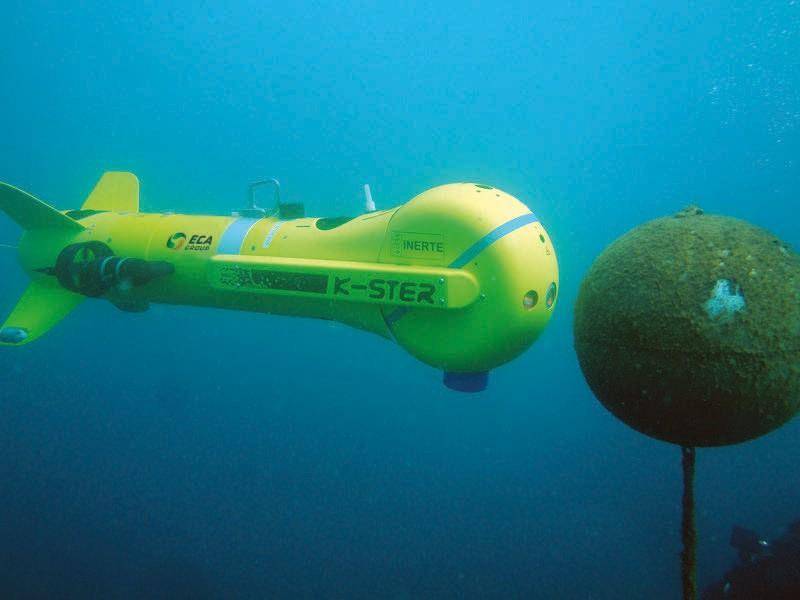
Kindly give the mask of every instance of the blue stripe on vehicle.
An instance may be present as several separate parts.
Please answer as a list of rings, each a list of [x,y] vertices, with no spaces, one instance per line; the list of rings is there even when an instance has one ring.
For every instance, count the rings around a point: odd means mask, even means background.
[[[532,213],[528,213],[513,219],[499,226],[480,239],[465,251],[454,261],[448,266],[451,268],[461,268],[470,262],[481,252],[500,239],[520,228],[532,223],[538,222],[538,218]]]
[[[260,219],[250,218],[239,218],[230,224],[223,234],[217,250],[217,254],[239,254],[244,240],[251,229]]]

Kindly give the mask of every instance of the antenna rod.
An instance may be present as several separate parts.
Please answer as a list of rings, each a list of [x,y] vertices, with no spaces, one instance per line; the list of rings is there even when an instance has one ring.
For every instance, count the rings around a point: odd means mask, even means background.
[[[373,212],[376,210],[376,206],[373,200],[369,184],[364,184],[364,191],[366,200],[365,203],[365,208],[366,212]]]

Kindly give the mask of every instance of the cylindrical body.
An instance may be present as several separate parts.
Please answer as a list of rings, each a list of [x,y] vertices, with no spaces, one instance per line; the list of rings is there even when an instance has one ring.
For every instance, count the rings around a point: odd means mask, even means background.
[[[394,339],[420,360],[450,372],[484,372],[515,357],[536,340],[552,314],[558,292],[558,271],[554,249],[544,228],[524,204],[498,189],[476,184],[454,184],[431,189],[398,208],[364,214],[354,218],[302,218],[282,221],[274,217],[255,219],[233,217],[101,212],[81,216],[82,232],[55,237],[42,230],[28,231],[20,247],[23,264],[31,272],[55,264],[60,251],[69,244],[98,241],[112,248],[114,255],[173,264],[174,273],[138,287],[109,293],[109,299],[125,304],[160,303],[196,305],[335,320]]]

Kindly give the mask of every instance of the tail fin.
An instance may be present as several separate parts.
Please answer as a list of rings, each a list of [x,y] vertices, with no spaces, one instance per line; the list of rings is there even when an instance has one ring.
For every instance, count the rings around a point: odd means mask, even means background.
[[[81,210],[95,210],[117,212],[139,212],[139,182],[134,174],[127,172],[105,172],[83,205]]]
[[[25,230],[46,228],[51,229],[65,229],[79,231],[85,229],[81,224],[24,191],[7,184],[0,182],[0,209]]]
[[[33,281],[26,290],[17,305],[0,330],[0,345],[22,345],[30,342],[42,336],[59,322],[81,303],[84,297],[61,287],[55,278],[49,277],[42,277]]]
[[[52,328],[80,304],[85,297],[61,287],[56,278],[47,276],[37,276],[24,293],[17,305],[0,330],[0,346],[26,344],[40,337]],[[21,190],[0,182],[0,209],[26,230],[44,229],[79,232],[85,229],[79,222]],[[132,173],[118,172],[107,172],[101,177],[81,209],[89,211],[139,212],[139,181]]]
[[[71,312],[82,301],[83,296],[64,289],[53,276],[37,276],[25,292],[10,316],[0,330],[0,345],[20,345],[28,343],[43,335]],[[0,211],[4,212],[25,230],[48,230],[52,232],[70,232],[79,233],[85,229],[80,223],[24,191],[4,183],[0,183]]]

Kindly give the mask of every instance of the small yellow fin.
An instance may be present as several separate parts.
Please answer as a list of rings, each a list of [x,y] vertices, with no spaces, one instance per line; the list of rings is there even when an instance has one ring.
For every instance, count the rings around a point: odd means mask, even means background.
[[[5,345],[19,346],[35,340],[47,332],[65,317],[82,302],[85,297],[62,288],[54,277],[44,276],[33,281],[26,290],[16,306],[0,330],[0,346]]]
[[[81,208],[85,210],[94,210],[116,212],[139,212],[139,181],[133,173],[125,172],[105,172]]]

